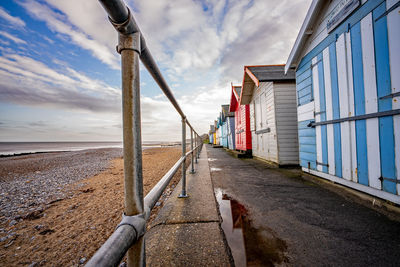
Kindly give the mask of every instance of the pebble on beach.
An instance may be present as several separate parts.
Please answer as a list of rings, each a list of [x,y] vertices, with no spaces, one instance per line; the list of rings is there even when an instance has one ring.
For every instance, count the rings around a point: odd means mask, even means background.
[[[26,219],[31,220],[43,216],[42,212],[47,205],[52,204],[67,197],[70,192],[65,192],[65,186],[75,182],[92,176],[106,169],[109,165],[111,159],[122,156],[122,150],[118,148],[107,148],[103,149],[97,149],[80,151],[66,152],[44,153],[0,158],[0,216],[1,220],[9,221],[9,226],[17,225],[19,219]]]

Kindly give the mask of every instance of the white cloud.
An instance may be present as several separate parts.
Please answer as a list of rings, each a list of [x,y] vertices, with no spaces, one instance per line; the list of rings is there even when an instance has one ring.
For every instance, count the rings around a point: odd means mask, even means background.
[[[23,40],[8,33],[3,31],[0,31],[0,35],[1,35],[18,44],[26,44],[26,41]]]
[[[114,53],[110,46],[101,41],[105,39],[109,41],[110,39],[107,34],[102,38],[96,39],[89,34],[81,30],[75,28],[81,24],[75,25],[70,23],[68,19],[71,18],[63,14],[57,13],[47,6],[33,0],[28,0],[20,3],[25,9],[29,13],[36,19],[46,22],[47,26],[54,32],[68,36],[75,44],[89,51],[91,51],[93,56],[114,69],[119,69],[119,62],[118,55]],[[87,19],[89,22],[93,11],[89,9],[84,9],[87,13],[82,17],[82,21]],[[108,32],[102,29],[103,25],[99,24],[96,28],[97,33],[96,38],[103,34]],[[81,0],[79,3],[75,3],[75,12],[82,10],[82,6],[88,6],[86,5],[81,5]],[[107,30],[107,27],[103,28]]]
[[[0,17],[1,17],[6,20],[14,26],[21,27],[25,27],[25,25],[26,25],[24,21],[18,17],[11,16],[6,10],[1,7],[0,8]]]
[[[101,81],[92,79],[78,72],[71,68],[66,68],[64,73],[57,71],[41,62],[28,57],[15,54],[8,54],[10,55],[0,57],[0,101],[30,106],[38,106],[72,110],[74,109],[91,111],[92,112],[120,112],[120,90],[112,87]]]
[[[129,0],[128,4],[133,6],[134,16],[144,34],[148,46],[166,76],[172,83],[179,103],[191,123],[200,133],[207,132],[209,126],[221,111],[221,104],[229,104],[230,92],[230,82],[241,83],[244,65],[284,63],[289,53],[311,0],[240,0],[223,1],[219,0],[186,0],[164,1]],[[11,54],[0,59],[0,100],[6,97],[21,104],[33,103],[64,109],[78,109],[94,113],[107,112],[115,114],[120,111],[120,91],[102,81],[92,79],[69,67],[57,71],[41,62],[25,57]],[[114,51],[117,40],[117,34],[110,24],[104,11],[98,1],[21,0],[26,11],[36,19],[43,21],[58,36],[91,52],[93,56],[114,69],[119,69],[119,55]],[[166,98],[159,95],[152,98],[142,97],[142,110],[143,136],[144,140],[180,140],[180,118]],[[5,48],[1,48],[4,55],[11,52]],[[180,92],[175,88],[185,88]],[[114,121],[115,126],[121,122]]]

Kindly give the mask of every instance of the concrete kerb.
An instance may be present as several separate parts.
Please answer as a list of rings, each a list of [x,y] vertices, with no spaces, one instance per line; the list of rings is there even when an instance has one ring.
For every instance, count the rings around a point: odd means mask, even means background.
[[[220,220],[212,185],[206,150],[206,146],[203,146],[195,173],[191,174],[188,167],[186,185],[188,198],[178,198],[181,186],[180,182],[151,224],[150,228],[146,234],[146,261],[149,266],[191,266],[231,266],[228,249],[225,244],[224,238],[220,226]]]

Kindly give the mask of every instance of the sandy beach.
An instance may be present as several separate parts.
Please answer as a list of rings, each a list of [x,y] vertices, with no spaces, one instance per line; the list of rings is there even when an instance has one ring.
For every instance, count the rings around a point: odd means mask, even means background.
[[[110,148],[70,152],[34,154],[0,159],[0,266],[73,266],[85,264],[88,260],[113,231],[121,219],[123,208],[123,161],[121,155],[121,149]],[[180,147],[169,147],[167,148],[152,148],[144,151],[143,160],[144,190],[146,194],[171,167],[180,158]],[[163,199],[167,198],[181,177],[178,172],[172,182],[163,195]],[[153,213],[162,205],[162,200],[156,208]]]

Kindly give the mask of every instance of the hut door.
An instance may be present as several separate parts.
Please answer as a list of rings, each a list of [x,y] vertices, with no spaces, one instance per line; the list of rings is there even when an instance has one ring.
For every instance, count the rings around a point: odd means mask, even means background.
[[[255,125],[257,142],[257,146],[254,148],[257,155],[263,155],[263,138],[262,134],[257,133],[261,130],[262,130],[262,115],[260,101],[260,96],[258,96],[255,100]]]
[[[270,146],[269,144],[271,140],[270,139],[270,133],[266,132],[266,130],[268,127],[268,118],[267,101],[267,97],[266,92],[263,92],[260,97],[260,102],[262,118],[262,127],[263,133],[262,133],[264,145],[263,143],[263,153],[264,157],[268,160],[270,159]]]

